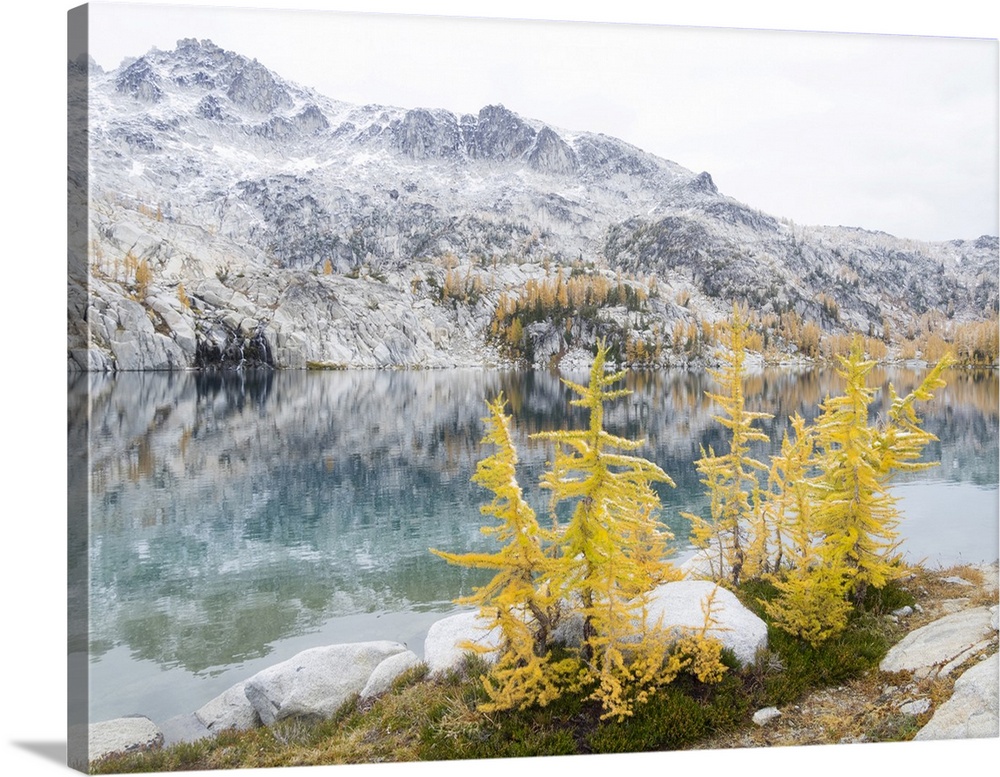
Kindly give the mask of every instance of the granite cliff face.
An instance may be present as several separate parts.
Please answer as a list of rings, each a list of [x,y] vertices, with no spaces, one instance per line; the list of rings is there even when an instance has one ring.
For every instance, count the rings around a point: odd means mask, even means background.
[[[611,137],[556,129],[495,104],[461,117],[443,110],[348,105],[286,81],[256,60],[189,38],[169,52],[153,50],[109,73],[83,63],[70,64],[71,83],[78,84],[76,111],[89,113],[89,217],[87,246],[71,246],[71,267],[89,267],[89,294],[80,294],[81,273],[76,273],[69,337],[70,367],[99,370],[176,369],[198,365],[302,367],[310,362],[365,367],[482,366],[506,361],[488,329],[500,297],[564,270],[658,289],[642,312],[642,326],[669,333],[678,322],[720,318],[737,298],[762,312],[791,310],[822,321],[821,291],[837,301],[838,315],[823,325],[868,332],[905,324],[929,309],[939,309],[960,320],[983,320],[997,309],[997,237],[932,245],[848,228],[801,227],[757,211],[720,193],[707,172],[696,174]],[[567,349],[551,322],[530,332],[539,365]],[[580,348],[629,312],[611,305],[575,335]],[[462,294],[448,293],[460,277]]]

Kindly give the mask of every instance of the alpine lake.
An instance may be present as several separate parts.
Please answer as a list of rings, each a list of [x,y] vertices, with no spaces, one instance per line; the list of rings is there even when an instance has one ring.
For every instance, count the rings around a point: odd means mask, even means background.
[[[77,660],[89,662],[88,717],[92,722],[137,713],[161,721],[192,711],[236,683],[311,646],[381,639],[403,642],[421,656],[424,635],[432,622],[457,609],[453,601],[489,579],[490,572],[455,567],[429,552],[431,548],[457,552],[492,549],[481,508],[492,495],[470,481],[479,460],[494,450],[483,445],[485,402],[503,391],[512,417],[519,457],[519,482],[542,522],[550,521],[547,493],[537,487],[552,452],[551,444],[528,439],[536,431],[581,427],[587,419],[557,375],[544,372],[469,370],[407,371],[347,371],[295,371],[81,374],[69,376],[70,420],[70,492],[87,501],[83,520],[70,524],[70,564],[71,594],[71,647]],[[998,372],[953,369],[934,400],[919,407],[926,428],[939,439],[924,451],[933,468],[898,476],[892,488],[903,517],[897,529],[906,559],[934,566],[995,561],[998,542]],[[662,521],[672,534],[677,562],[691,554],[684,510],[708,516],[708,503],[695,464],[702,448],[728,451],[726,434],[705,391],[718,388],[705,372],[629,372],[624,383],[633,393],[607,407],[608,431],[647,442],[637,453],[661,465],[677,486],[659,485]],[[839,394],[843,385],[833,370],[774,368],[747,377],[747,408],[774,414],[759,426],[773,441],[754,453],[764,460],[777,450],[795,412],[811,420],[825,396]],[[870,385],[882,386],[870,416],[884,414],[890,382],[901,395],[917,385],[923,368],[887,367],[874,370]]]

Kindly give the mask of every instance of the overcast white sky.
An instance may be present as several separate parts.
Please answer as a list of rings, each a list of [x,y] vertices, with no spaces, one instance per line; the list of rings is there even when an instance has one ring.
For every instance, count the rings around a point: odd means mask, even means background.
[[[697,172],[710,171],[721,191],[767,212],[803,223],[859,226],[922,239],[941,240],[998,233],[998,50],[994,32],[962,33],[983,38],[775,31],[621,23],[604,24],[576,21],[493,20],[328,12],[356,7],[495,16],[525,15],[516,3],[481,3],[466,11],[460,3],[349,3],[270,0],[240,4],[260,8],[223,8],[205,3],[92,4],[90,52],[105,69],[115,68],[123,57],[140,55],[153,46],[171,50],[180,37],[209,38],[222,47],[255,58],[283,76],[348,102],[447,108],[457,113],[478,111],[483,105],[500,102],[518,113],[565,129],[599,131],[621,138]],[[535,2],[531,14],[561,20],[616,17],[586,15],[578,3]],[[774,29],[785,25],[752,22],[750,26]],[[267,8],[309,8],[304,14]],[[861,28],[910,31],[890,26]]]

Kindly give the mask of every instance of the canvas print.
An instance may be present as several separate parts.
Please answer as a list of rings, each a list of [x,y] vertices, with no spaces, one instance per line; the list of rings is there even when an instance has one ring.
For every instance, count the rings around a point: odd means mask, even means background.
[[[996,40],[152,5],[90,4],[68,12],[69,766],[92,774],[991,738],[998,737],[998,231]]]

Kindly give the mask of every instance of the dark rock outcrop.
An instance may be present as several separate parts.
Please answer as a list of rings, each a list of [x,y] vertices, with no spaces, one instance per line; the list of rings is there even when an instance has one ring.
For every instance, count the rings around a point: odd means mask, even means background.
[[[411,159],[424,159],[439,158],[448,159],[456,157],[460,152],[462,141],[461,132],[454,116],[446,112],[432,112],[424,109],[408,110],[402,119],[393,121],[389,126],[392,147]]]
[[[227,91],[227,95],[236,105],[262,113],[269,113],[279,109],[285,109],[292,106],[292,99],[287,89],[277,81],[268,69],[253,60],[238,70]]]
[[[231,370],[275,367],[272,348],[265,335],[261,325],[248,334],[220,321],[210,326],[198,336],[194,364],[195,368]]]
[[[501,105],[491,105],[481,109],[475,123],[470,122],[463,125],[464,137],[468,154],[471,158],[500,162],[519,157],[531,148],[534,142],[536,133],[530,126],[514,113]]]
[[[198,104],[195,110],[196,115],[202,118],[220,121],[224,118],[220,102],[215,95],[206,95]]]
[[[528,156],[528,163],[531,168],[541,172],[564,175],[572,174],[578,170],[578,164],[576,154],[568,144],[560,138],[558,134],[546,126],[537,135],[535,143]]]

